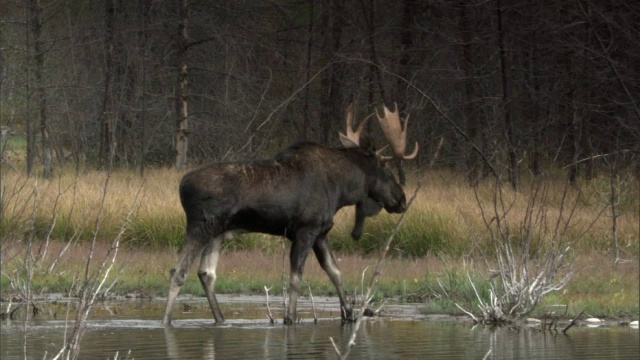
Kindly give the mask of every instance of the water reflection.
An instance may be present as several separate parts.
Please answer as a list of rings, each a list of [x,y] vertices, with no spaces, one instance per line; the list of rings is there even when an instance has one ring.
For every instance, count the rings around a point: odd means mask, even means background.
[[[118,352],[121,357],[131,351],[130,359],[220,359],[237,358],[292,359],[335,358],[335,352],[329,339],[333,338],[340,347],[344,347],[350,335],[351,325],[341,325],[339,320],[324,318],[316,324],[309,320],[295,326],[270,325],[267,319],[251,320],[236,318],[221,326],[215,325],[208,314],[196,318],[198,314],[188,314],[193,317],[174,321],[175,328],[165,329],[160,323],[159,318],[146,313],[150,320],[126,317],[91,320],[81,344],[81,359],[112,358]],[[638,359],[640,355],[640,342],[638,330],[629,327],[605,326],[598,328],[576,327],[571,329],[568,336],[555,335],[532,328],[518,329],[477,327],[458,321],[441,321],[374,319],[363,323],[350,359],[393,359],[426,358],[482,359],[489,351],[489,359],[534,359],[599,358]],[[27,332],[27,355],[23,356],[23,324],[19,322],[3,322],[1,329],[0,358],[12,359],[17,358],[42,359],[45,354],[56,354],[62,344],[66,325],[64,320],[51,320],[30,321]]]
[[[194,323],[182,324],[174,328],[163,329],[166,347],[166,358],[171,359],[199,358],[204,359],[226,359],[232,357],[272,359],[270,358],[327,358],[335,354],[330,344],[329,336],[333,336],[335,341],[346,341],[349,335],[347,327],[342,327],[339,321],[330,320],[314,324],[310,322],[299,324],[295,326],[271,325],[267,323],[261,324],[245,324],[233,322],[224,326],[206,325],[200,329],[191,327]]]

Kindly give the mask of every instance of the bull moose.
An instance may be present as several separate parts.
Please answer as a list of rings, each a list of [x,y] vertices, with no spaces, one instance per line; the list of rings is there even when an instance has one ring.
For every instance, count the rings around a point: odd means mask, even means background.
[[[242,162],[213,163],[187,173],[179,185],[181,203],[186,215],[186,242],[177,265],[170,273],[170,284],[163,324],[170,327],[176,298],[196,257],[201,256],[198,276],[207,296],[216,323],[225,322],[214,291],[217,264],[224,239],[241,232],[256,232],[284,236],[291,241],[289,303],[283,323],[290,324],[297,320],[296,309],[297,298],[306,258],[312,248],[320,264],[336,288],[342,311],[342,320],[352,320],[352,307],[345,294],[339,270],[326,236],[331,229],[335,213],[344,206],[356,205],[356,222],[352,236],[359,238],[365,218],[376,214],[383,208],[390,213],[400,213],[406,210],[405,194],[390,172],[383,166],[384,158],[373,150],[360,146],[360,135],[367,119],[361,123],[356,132],[352,130],[353,106],[347,110],[347,135],[340,134],[344,148],[331,148],[308,142],[293,144],[271,159]],[[384,107],[384,117],[377,116],[383,128],[399,129],[392,138],[384,131],[395,152],[406,143],[406,122],[402,126],[396,105],[394,113]]]

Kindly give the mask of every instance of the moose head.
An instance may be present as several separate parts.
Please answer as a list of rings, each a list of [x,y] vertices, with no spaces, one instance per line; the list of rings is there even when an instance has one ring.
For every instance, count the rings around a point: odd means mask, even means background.
[[[377,111],[371,114],[361,121],[354,131],[354,105],[352,102],[347,109],[346,118],[346,128],[345,133],[339,133],[340,140],[344,147],[348,148],[357,147],[365,147],[365,142],[361,138],[364,129],[367,123],[375,114],[377,117],[384,135],[389,144],[377,151],[376,154],[380,162],[387,162],[395,159],[406,160],[414,159],[417,155],[419,147],[417,141],[413,152],[409,155],[405,155],[407,140],[407,136],[408,116],[403,124],[400,119],[398,108],[396,103],[393,113],[384,105],[384,116],[380,116]],[[384,206],[372,197],[368,197],[356,205],[356,217],[354,227],[351,234],[352,238],[358,240],[362,235],[365,218],[377,215]],[[383,151],[389,146],[392,148],[393,156],[388,156],[382,155]]]

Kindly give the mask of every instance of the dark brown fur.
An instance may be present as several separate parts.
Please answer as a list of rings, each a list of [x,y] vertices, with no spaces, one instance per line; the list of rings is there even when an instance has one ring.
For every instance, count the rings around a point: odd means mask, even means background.
[[[224,321],[213,290],[217,261],[224,235],[239,232],[256,232],[286,236],[292,243],[290,257],[291,275],[289,291],[289,305],[285,319],[286,324],[296,321],[296,301],[305,261],[311,249],[336,287],[343,311],[343,319],[351,318],[351,306],[346,298],[340,275],[326,237],[333,224],[333,217],[340,208],[351,205],[357,205],[356,229],[361,234],[364,217],[374,215],[383,207],[389,212],[405,212],[406,202],[404,193],[393,177],[381,164],[374,154],[360,148],[336,149],[310,143],[300,143],[287,148],[272,159],[237,163],[214,163],[185,174],[180,185],[180,197],[187,219],[187,239],[179,264],[171,273],[171,282],[164,322],[169,325],[176,296],[193,262],[202,253],[199,276],[217,322]]]

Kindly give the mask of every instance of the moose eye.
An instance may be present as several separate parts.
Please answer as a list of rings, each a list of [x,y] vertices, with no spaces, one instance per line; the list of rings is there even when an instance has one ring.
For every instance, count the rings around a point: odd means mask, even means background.
[[[389,169],[385,168],[384,171],[385,175],[389,178],[397,182],[397,178],[396,180],[395,176]]]

